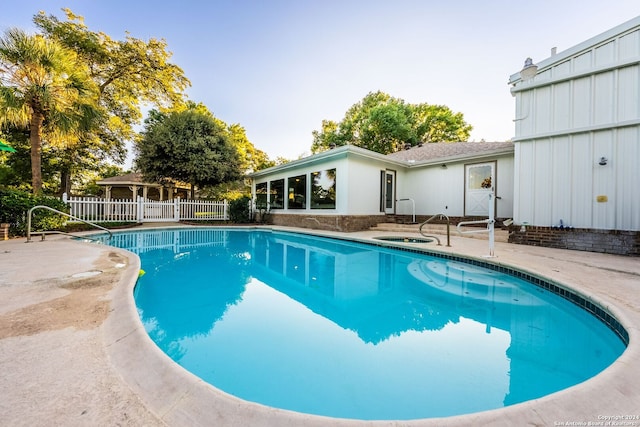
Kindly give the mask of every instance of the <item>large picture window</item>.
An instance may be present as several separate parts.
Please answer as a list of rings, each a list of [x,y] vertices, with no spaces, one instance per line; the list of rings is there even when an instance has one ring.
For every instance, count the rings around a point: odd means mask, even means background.
[[[270,209],[284,209],[284,200],[285,194],[284,179],[280,179],[278,180],[271,181],[270,186]]]
[[[301,175],[289,178],[288,179],[288,209],[306,209],[306,175]]]
[[[261,210],[267,210],[267,183],[265,182],[256,184],[256,209]]]
[[[336,168],[327,170],[315,172],[311,174],[312,183],[311,190],[311,200],[310,207],[313,209],[336,209]]]

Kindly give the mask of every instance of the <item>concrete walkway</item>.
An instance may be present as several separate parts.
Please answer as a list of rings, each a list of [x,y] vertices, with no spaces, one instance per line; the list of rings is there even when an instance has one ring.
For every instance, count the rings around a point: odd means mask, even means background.
[[[574,387],[543,398],[502,409],[457,417],[397,422],[368,422],[324,418],[275,409],[239,400],[212,387],[176,365],[151,342],[138,318],[131,294],[140,266],[137,256],[119,249],[57,237],[26,244],[24,239],[0,241],[0,426],[157,426],[457,426],[482,425],[510,426],[604,425],[640,425],[640,259],[636,258],[496,243],[496,256],[491,262],[513,266],[564,284],[605,307],[626,327],[630,337],[630,345],[622,356],[610,367],[594,378]],[[451,248],[428,245],[429,249],[481,258],[488,253],[487,241],[453,236]],[[369,231],[346,234],[351,238],[367,240],[390,232]],[[426,247],[422,243],[407,246]]]

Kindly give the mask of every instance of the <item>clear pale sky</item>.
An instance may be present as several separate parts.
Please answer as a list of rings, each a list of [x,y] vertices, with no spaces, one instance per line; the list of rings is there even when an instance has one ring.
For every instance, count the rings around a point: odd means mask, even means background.
[[[172,2],[159,0],[23,0],[5,2],[0,11],[0,30],[16,27],[35,32],[32,18],[40,9],[64,19],[62,8],[67,7],[84,18],[89,30],[105,32],[115,39],[123,39],[127,31],[135,38],[164,38],[173,54],[172,61],[182,68],[192,84],[187,93],[191,100],[204,103],[216,116],[229,124],[238,123],[244,127],[251,142],[274,159],[279,156],[294,159],[310,152],[313,130],[319,130],[323,119],[340,121],[348,108],[362,99],[367,93],[379,90],[412,103],[441,104],[461,113],[474,128],[470,140],[504,141],[514,136],[514,102],[507,83],[510,75],[520,70],[527,55],[537,62],[549,57],[551,48],[556,46],[559,53],[613,27],[640,15],[640,1],[636,0],[557,0],[553,1],[405,0],[178,0]]]

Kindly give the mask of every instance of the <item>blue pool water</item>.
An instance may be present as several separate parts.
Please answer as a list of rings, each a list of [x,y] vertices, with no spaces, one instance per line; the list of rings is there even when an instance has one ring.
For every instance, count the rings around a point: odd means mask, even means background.
[[[197,228],[116,233],[111,244],[139,253],[145,273],[139,280],[134,294],[142,322],[154,342],[178,364],[223,391],[249,401],[305,413],[356,419],[400,420],[457,415],[498,408],[537,398],[585,381],[609,366],[623,351],[626,345],[604,323],[565,299],[518,278],[462,262],[364,244],[279,232],[214,228]]]

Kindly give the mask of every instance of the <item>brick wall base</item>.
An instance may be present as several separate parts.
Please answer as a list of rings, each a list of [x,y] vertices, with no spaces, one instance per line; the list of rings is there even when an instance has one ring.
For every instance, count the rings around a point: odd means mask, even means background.
[[[553,227],[527,226],[524,232],[518,227],[511,227],[509,238],[510,243],[566,249],[634,256],[640,256],[640,232],[634,231],[603,230],[566,228],[562,229]]]
[[[350,232],[366,230],[382,222],[385,222],[385,215],[307,215],[275,214],[273,212],[269,214],[267,222],[274,225],[278,225],[305,228],[346,232]]]

